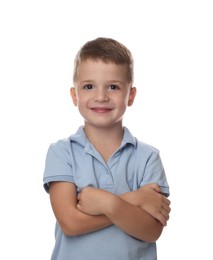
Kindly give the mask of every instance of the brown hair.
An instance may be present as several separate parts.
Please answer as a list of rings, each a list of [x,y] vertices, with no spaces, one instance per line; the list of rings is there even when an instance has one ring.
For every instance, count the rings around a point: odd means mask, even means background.
[[[87,42],[81,47],[76,56],[74,62],[74,66],[73,81],[75,82],[77,75],[77,70],[79,65],[81,61],[84,61],[88,59],[101,60],[104,62],[109,63],[107,62],[112,62],[116,64],[126,64],[128,67],[128,73],[127,77],[130,83],[133,83],[134,74],[133,71],[134,63],[132,55],[129,49],[121,43],[111,38],[100,37],[93,40]]]

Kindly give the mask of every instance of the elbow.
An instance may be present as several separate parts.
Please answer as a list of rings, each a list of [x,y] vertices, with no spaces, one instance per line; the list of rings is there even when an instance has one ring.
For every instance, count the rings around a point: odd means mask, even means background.
[[[66,236],[76,236],[81,234],[79,226],[79,222],[78,224],[73,218],[71,222],[68,218],[64,218],[59,220],[58,221],[59,225],[61,229]]]
[[[154,229],[153,228],[152,232],[148,232],[146,237],[142,240],[148,243],[155,243],[160,237],[162,233],[164,227],[163,226],[160,222],[158,222]]]
[[[75,230],[65,227],[61,227],[62,231],[63,231],[64,235],[72,237],[73,236],[77,236],[78,234]]]
[[[156,234],[154,235],[153,235],[149,237],[145,240],[144,241],[148,243],[155,243],[159,238],[161,234]]]
[[[66,225],[64,224],[65,225],[60,224],[61,229],[66,236],[72,236],[70,237],[75,236],[80,235],[80,234],[79,230],[75,227]]]

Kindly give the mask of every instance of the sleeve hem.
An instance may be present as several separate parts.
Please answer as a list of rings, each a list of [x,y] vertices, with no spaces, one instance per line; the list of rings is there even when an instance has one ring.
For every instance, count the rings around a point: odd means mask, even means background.
[[[43,182],[43,186],[46,192],[49,193],[49,183],[52,182],[59,181],[70,182],[74,183],[74,179],[72,177],[68,176],[64,176],[58,175],[60,176],[53,176],[45,178],[44,178]]]

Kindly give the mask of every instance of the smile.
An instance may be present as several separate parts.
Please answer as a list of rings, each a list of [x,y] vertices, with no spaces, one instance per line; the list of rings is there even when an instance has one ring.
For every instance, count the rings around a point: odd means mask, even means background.
[[[111,108],[99,107],[93,107],[95,108],[91,108],[91,110],[97,113],[106,113],[111,111],[112,109]]]

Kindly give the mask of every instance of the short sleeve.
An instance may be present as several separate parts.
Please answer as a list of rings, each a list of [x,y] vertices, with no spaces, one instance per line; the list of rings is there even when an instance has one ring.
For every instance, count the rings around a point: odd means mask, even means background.
[[[146,164],[144,176],[140,186],[143,186],[150,183],[157,183],[161,189],[162,192],[165,196],[169,196],[170,192],[169,193],[169,188],[165,172],[159,153],[159,151],[153,151],[149,157]]]
[[[58,141],[57,143],[53,144],[51,144],[48,150],[46,157],[44,174],[43,179],[43,184],[46,191],[48,192],[49,188],[49,183],[55,181],[62,181],[73,182],[72,166],[71,162],[71,158],[69,149],[69,145],[70,144],[65,141]]]

